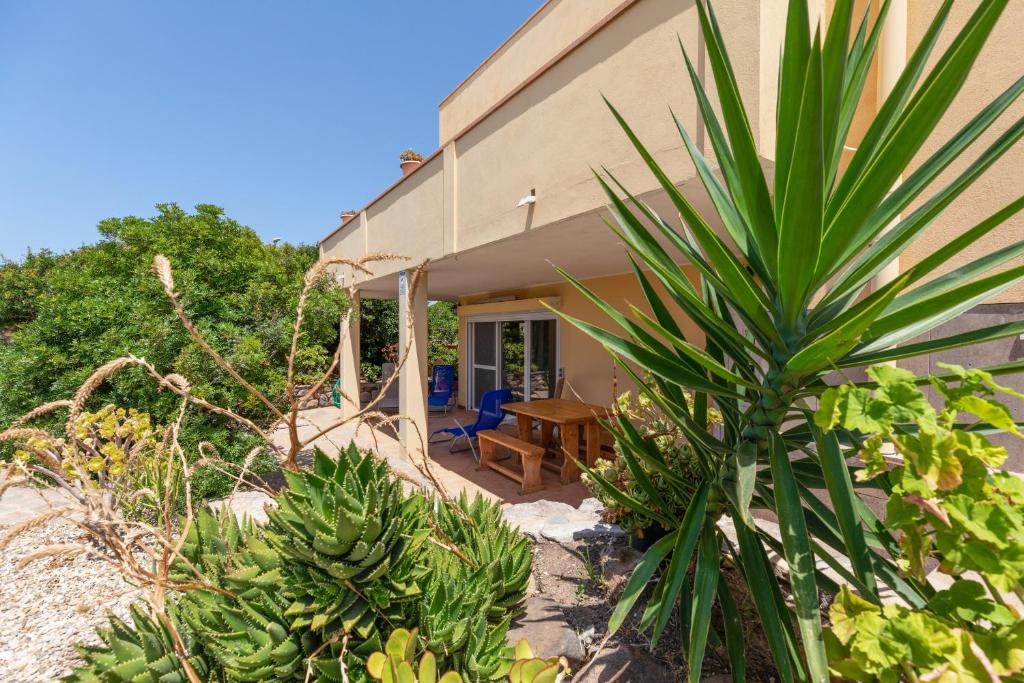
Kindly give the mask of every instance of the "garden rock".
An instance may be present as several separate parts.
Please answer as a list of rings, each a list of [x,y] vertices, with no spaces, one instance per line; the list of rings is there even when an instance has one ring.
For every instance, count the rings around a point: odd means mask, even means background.
[[[535,540],[545,539],[561,543],[572,543],[578,541],[624,536],[622,529],[616,525],[604,522],[601,518],[603,507],[594,499],[586,499],[577,509],[566,503],[544,500],[507,506],[503,511],[504,520]]]
[[[617,681],[623,683],[674,683],[675,678],[670,667],[657,659],[642,648],[630,645],[619,645],[613,648],[601,651],[581,678],[573,678],[574,683],[606,683],[610,681]]]
[[[233,496],[211,501],[207,504],[211,509],[218,511],[226,507],[232,511],[238,519],[248,517],[260,524],[265,523],[268,519],[265,509],[266,504],[274,507],[278,504],[268,495],[261,491],[240,491]]]
[[[558,604],[549,598],[536,596],[527,598],[525,613],[517,619],[507,633],[507,642],[512,645],[523,639],[527,640],[536,656],[543,658],[565,656],[574,666],[584,659],[584,651],[577,633],[566,621]]]

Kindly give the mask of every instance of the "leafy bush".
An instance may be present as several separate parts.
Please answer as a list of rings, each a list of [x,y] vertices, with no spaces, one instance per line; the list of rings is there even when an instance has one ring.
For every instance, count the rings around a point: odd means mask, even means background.
[[[184,588],[174,607],[175,622],[188,637],[194,666],[209,671],[209,681],[366,681],[366,657],[384,648],[383,637],[398,624],[411,624],[424,636],[418,641],[441,666],[458,670],[466,683],[494,680],[509,672],[516,655],[505,643],[510,617],[520,609],[530,571],[530,545],[502,521],[499,506],[481,500],[449,502],[404,492],[400,480],[392,479],[385,464],[351,446],[335,462],[317,450],[312,471],[286,472],[287,485],[276,497],[277,509],[267,509],[271,520],[264,526],[237,521],[232,514],[200,511],[186,533],[171,579]],[[117,680],[118,671],[136,668],[137,651],[109,643],[94,649],[85,666],[74,673],[77,681]],[[126,628],[122,641],[153,640],[148,658],[170,673],[183,665],[167,642]]]
[[[652,547],[641,561],[610,627],[615,631],[652,577],[658,576],[642,625],[659,638],[676,607],[683,616],[690,680],[698,680],[719,588],[720,549],[726,541],[716,523],[724,515],[736,524],[739,565],[782,680],[828,681],[829,673],[821,622],[819,585],[839,589],[815,571],[815,559],[840,567],[837,557],[847,557],[870,602],[878,601],[878,579],[913,606],[923,606],[927,588],[902,577],[892,561],[868,543],[868,530],[877,522],[856,495],[847,466],[849,436],[839,429],[826,434],[812,422],[808,400],[825,392],[828,373],[1018,335],[1024,332],[1022,321],[921,341],[912,341],[1022,279],[1024,265],[1008,265],[1024,248],[1022,241],[952,269],[946,266],[1024,207],[1024,196],[986,216],[884,286],[868,287],[951,204],[1024,135],[1024,125],[1014,124],[966,165],[961,157],[1024,91],[1024,78],[1014,83],[947,141],[928,141],[966,80],[1008,0],[980,3],[955,36],[938,40],[953,3],[943,3],[898,81],[848,158],[842,156],[883,24],[866,13],[857,27],[852,0],[837,0],[825,30],[813,33],[806,1],[790,0],[779,70],[774,164],[764,166],[711,3],[697,0],[696,9],[715,89],[716,108],[688,54],[684,58],[717,171],[678,120],[680,138],[718,216],[706,217],[677,186],[614,107],[611,111],[679,214],[681,226],[659,216],[606,171],[597,177],[608,198],[616,232],[636,262],[635,274],[648,307],[624,315],[565,272],[565,276],[614,323],[608,330],[560,312],[561,316],[605,346],[693,445],[702,478],[683,517],[666,515],[626,495],[621,503],[649,513],[673,531]],[[671,475],[659,453],[620,420],[617,437],[629,469],[636,475],[642,463]],[[741,630],[726,628],[733,677],[743,679],[745,665]],[[788,610],[767,551],[784,555],[794,608]],[[781,544],[753,524],[754,507],[779,517]],[[687,339],[671,311],[678,307],[702,332],[703,348]],[[722,435],[707,431],[707,411],[712,402],[724,415]],[[947,169],[957,169],[949,185],[928,191]],[[812,489],[827,489],[829,505],[822,505]],[[638,475],[651,501],[659,492]],[[999,372],[1014,372],[1024,364],[1003,365]],[[692,406],[683,396],[696,390]],[[654,374],[648,382],[636,368]]]
[[[404,162],[409,161],[422,161],[423,159],[422,155],[416,152],[410,148],[403,151],[400,155],[400,160]]]
[[[399,628],[391,633],[382,651],[372,653],[367,662],[367,670],[373,679],[388,683],[463,683],[465,678],[451,670],[438,677],[437,659],[433,652],[421,649],[421,640],[416,629],[410,631]],[[515,660],[508,669],[507,678],[508,683],[558,683],[570,672],[566,658],[552,658],[545,660],[535,658],[529,645],[524,639],[516,645],[514,653]]]
[[[428,362],[431,365],[439,364],[458,365],[458,345],[459,321],[455,304],[447,301],[438,301],[430,304],[427,317],[428,343]]]
[[[382,374],[382,366],[363,361],[361,364],[360,369],[360,375],[362,380],[370,382],[380,381]]]
[[[216,206],[200,205],[190,214],[173,204],[163,204],[154,218],[111,218],[100,223],[101,242],[57,256],[45,251],[0,267],[0,327],[12,326],[17,330],[8,345],[0,344],[0,424],[5,424],[39,404],[69,397],[96,366],[129,354],[145,358],[164,372],[177,372],[191,379],[194,395],[237,409],[252,420],[267,418],[267,410],[208,357],[179,324],[149,267],[157,253],[166,255],[177,265],[177,277],[187,295],[184,307],[203,335],[259,389],[283,402],[285,362],[291,339],[292,314],[307,268],[319,258],[316,247],[266,246],[253,231],[228,218]],[[327,367],[327,350],[336,342],[338,316],[344,305],[344,294],[325,283],[318,286],[309,300],[300,346],[301,372],[308,375]],[[178,400],[160,389],[139,370],[128,370],[107,382],[93,398],[95,407],[109,403],[134,407],[164,424],[172,421]],[[212,444],[226,461],[240,462],[258,441],[245,430],[213,414],[190,415],[181,434],[182,445],[192,454],[201,441]],[[197,475],[196,495],[218,495],[231,485],[230,479],[207,470]],[[260,457],[256,465],[264,471],[273,460]]]
[[[882,365],[867,370],[876,388],[847,385],[825,391],[814,419],[823,430],[838,426],[862,435],[861,453],[867,467],[858,471],[859,479],[884,479],[889,495],[883,528],[875,534],[907,573],[924,582],[926,559],[938,559],[938,571],[954,578],[950,587],[927,596],[927,604],[917,609],[899,605],[878,606],[859,597],[845,586],[830,610],[832,626],[826,634],[831,668],[838,675],[861,681],[897,681],[902,674],[913,680],[969,681],[1018,680],[1024,667],[1024,619],[1006,603],[1001,594],[1024,595],[1024,479],[998,469],[1008,456],[1005,448],[992,443],[984,432],[998,429],[1024,438],[1006,406],[992,397],[1001,394],[1024,398],[1022,394],[997,384],[989,372],[945,365],[952,379],[929,378],[945,403],[941,411],[932,407],[909,371]],[[892,444],[900,460],[890,463],[882,453],[883,444]],[[975,418],[965,423],[956,422],[966,414]],[[898,546],[890,532],[899,535]]]
[[[73,418],[66,438],[55,438],[40,430],[30,430],[21,447],[14,452],[14,461],[19,464],[38,463],[49,478],[49,483],[62,485],[79,500],[84,500],[86,488],[98,488],[106,494],[106,504],[120,509],[133,518],[154,519],[163,506],[164,500],[178,501],[181,485],[181,468],[169,445],[165,428],[152,425],[149,415],[132,409],[126,410],[109,404],[94,412],[83,412]]]
[[[380,364],[395,360],[395,349],[399,336],[398,299],[363,299],[360,303],[361,342],[360,346],[363,376],[372,382],[380,377]],[[447,364],[456,365],[458,360],[458,335],[459,323],[455,303],[446,301],[437,301],[430,304],[427,317],[428,345],[428,364]],[[368,372],[368,367],[376,368]]]
[[[634,475],[630,459],[621,457],[623,446],[617,441],[615,447],[617,457],[610,459],[600,458],[591,470],[583,474],[583,483],[603,503],[607,521],[619,524],[631,537],[644,538],[648,529],[656,526],[654,535],[667,530],[650,512],[654,512],[673,518],[685,513],[701,475],[693,448],[676,425],[664,415],[654,402],[644,392],[634,397],[629,391],[619,395],[613,412],[636,426],[636,435],[641,441],[657,450],[663,466],[655,468],[645,461],[631,462],[641,470]],[[708,415],[708,429],[721,424],[721,416],[712,409]],[[642,507],[625,504],[618,493],[608,492],[609,485]],[[647,494],[648,481],[656,495],[652,497]],[[672,472],[667,477],[665,471]]]

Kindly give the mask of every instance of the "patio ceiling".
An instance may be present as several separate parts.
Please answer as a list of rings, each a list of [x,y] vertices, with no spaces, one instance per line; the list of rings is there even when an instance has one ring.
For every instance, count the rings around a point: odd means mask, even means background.
[[[553,283],[562,281],[553,266],[561,267],[578,278],[585,279],[624,273],[631,269],[623,243],[602,221],[602,216],[609,216],[607,209],[603,208],[574,216],[554,224],[528,230],[516,235],[432,261],[428,266],[428,298],[432,300],[454,300],[458,297],[500,292]],[[398,295],[398,274],[394,273],[359,283],[362,296],[370,298],[392,298]],[[716,215],[697,179],[682,188],[702,213],[709,218]],[[666,219],[677,215],[665,192],[657,191],[640,197]]]

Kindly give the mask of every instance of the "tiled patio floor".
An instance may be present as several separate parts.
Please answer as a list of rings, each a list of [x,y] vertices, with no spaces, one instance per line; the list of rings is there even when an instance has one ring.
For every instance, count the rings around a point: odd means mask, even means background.
[[[492,470],[477,471],[473,450],[468,449],[450,453],[447,441],[429,444],[429,456],[432,472],[450,494],[456,495],[464,489],[470,496],[478,492],[484,495],[510,504],[546,500],[563,502],[576,506],[591,495],[582,483],[576,482],[562,486],[556,473],[542,470],[545,489],[525,496],[519,495],[517,483]],[[359,427],[351,423],[335,428],[316,441],[316,445],[328,451],[343,447],[354,439],[360,448],[371,449],[390,460],[402,459],[394,428],[387,425],[373,431],[366,425]],[[330,407],[301,411],[300,436],[310,436],[325,427],[340,421],[340,410]],[[447,414],[433,413],[428,418],[429,432],[444,427],[473,424],[476,413],[456,408]],[[502,430],[515,434],[515,425],[511,423],[502,426]],[[456,448],[466,448],[466,443],[463,438]],[[282,431],[277,438],[286,438]]]

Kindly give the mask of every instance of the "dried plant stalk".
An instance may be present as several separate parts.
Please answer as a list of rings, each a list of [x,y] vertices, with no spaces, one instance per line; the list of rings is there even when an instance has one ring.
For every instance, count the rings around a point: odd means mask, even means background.
[[[200,571],[180,554],[193,518],[191,479],[197,469],[209,466],[234,478],[233,498],[243,482],[248,483],[251,466],[261,449],[252,449],[240,466],[224,462],[210,444],[200,443],[196,462],[190,463],[179,441],[181,426],[189,406],[228,418],[261,437],[266,447],[277,455],[283,468],[298,469],[298,456],[302,449],[345,424],[354,424],[356,431],[365,426],[376,443],[376,429],[395,428],[404,417],[383,414],[376,408],[388,387],[396,380],[411,351],[408,344],[403,348],[393,373],[385,380],[380,394],[352,416],[320,429],[310,438],[298,437],[301,402],[296,396],[294,367],[310,292],[335,267],[344,266],[354,273],[371,274],[367,264],[401,257],[381,253],[358,259],[322,259],[307,272],[297,305],[288,360],[286,391],[287,408],[282,409],[249,382],[203,338],[185,311],[175,288],[171,264],[164,256],[156,256],[152,265],[179,319],[198,346],[251,395],[270,410],[275,420],[265,428],[234,410],[194,396],[188,379],[178,374],[163,374],[142,357],[126,356],[112,360],[93,372],[70,399],[43,404],[19,418],[0,434],[0,442],[24,442],[37,439],[37,461],[12,463],[1,470],[0,495],[14,484],[42,478],[60,486],[67,495],[67,504],[47,511],[8,529],[0,540],[0,552],[17,536],[63,517],[83,531],[91,544],[50,545],[19,560],[19,568],[46,557],[90,555],[111,563],[129,583],[139,588],[154,617],[166,627],[190,683],[202,683],[189,661],[183,641],[165,608],[173,592],[200,589],[231,593],[210,585]],[[139,367],[162,388],[181,398],[175,421],[164,432],[163,443],[169,456],[164,467],[162,499],[153,489],[141,489],[122,500],[111,494],[100,473],[98,485],[82,485],[95,480],[77,464],[69,475],[61,463],[62,443],[48,431],[28,426],[32,420],[66,408],[65,437],[73,440],[76,422],[91,397],[105,382],[125,368]],[[155,523],[126,518],[121,503],[147,495],[159,506]],[[431,471],[423,434],[413,422],[413,431],[422,457],[411,462],[445,501],[451,498]],[[177,518],[170,483],[180,469],[185,501],[183,518]],[[315,397],[340,365],[341,342],[329,365],[310,392]],[[176,563],[189,568],[195,579],[177,581],[170,579],[171,569]],[[354,312],[351,307],[340,316],[340,333],[346,335]],[[450,541],[432,524],[437,537],[430,541],[455,552]],[[288,436],[287,447],[274,442],[273,431],[284,427]],[[413,270],[411,293],[421,284],[424,264]],[[413,326],[412,312],[405,324]]]

